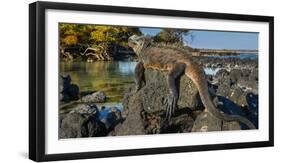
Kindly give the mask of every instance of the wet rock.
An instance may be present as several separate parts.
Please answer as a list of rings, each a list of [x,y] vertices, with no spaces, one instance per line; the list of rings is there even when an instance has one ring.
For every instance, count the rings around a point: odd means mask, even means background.
[[[60,138],[64,138],[85,137],[90,137],[105,136],[113,130],[117,124],[123,121],[123,116],[122,118],[121,111],[116,107],[102,107],[101,111],[98,108],[94,103],[90,103],[86,104],[79,104],[75,106],[71,110],[69,113],[60,115]]]
[[[74,100],[78,100],[79,98],[79,89],[78,85],[72,83],[70,75],[60,75],[59,81],[59,85],[60,97],[59,95],[60,101],[65,101],[65,102]]]
[[[228,68],[226,69],[240,68],[249,69],[258,68],[258,60],[256,59],[248,59],[230,58],[223,58],[207,57],[202,56],[198,57],[194,57],[199,63],[205,67],[212,68]]]
[[[108,132],[106,128],[105,124],[104,124],[98,120],[97,116],[99,112],[98,111],[97,106],[93,104],[91,105],[80,105],[62,118],[61,121],[59,132],[59,137],[62,138],[72,138],[91,137],[102,136],[106,136]]]
[[[247,92],[242,92],[244,91],[240,88],[238,87],[225,87],[223,84],[222,86],[218,88],[217,93],[217,95],[223,96],[229,99],[235,103],[240,105],[241,106],[246,106],[247,104],[246,97],[245,99],[246,93]]]
[[[248,127],[244,124],[240,123],[236,121],[229,122],[221,120],[213,116],[211,113],[207,112],[203,112],[197,116],[193,127],[192,132],[207,131],[218,131],[231,130],[235,130],[248,129]],[[225,97],[221,96],[217,96],[214,103],[217,105],[217,109],[229,115],[237,115],[242,116],[248,118],[251,122],[255,124],[255,123],[245,112],[241,107],[229,99]]]
[[[258,95],[252,93],[248,93],[246,96],[247,101],[248,105],[248,116],[247,116],[250,121],[256,126],[257,129],[258,127]]]
[[[128,98],[127,102],[129,103],[125,103],[124,108],[126,108],[125,112],[127,113],[126,118],[124,122],[120,123],[115,127],[114,131],[109,134],[112,135],[116,136],[129,135],[144,135],[145,133],[145,129],[142,118],[143,107],[142,100],[139,96],[139,91],[136,95],[129,93],[129,95],[125,96]]]
[[[207,131],[216,131],[235,130],[248,129],[248,127],[244,124],[240,123],[236,121],[229,122],[221,120],[215,117],[210,113],[205,111],[206,112],[203,112],[197,116],[193,127],[192,132]],[[215,100],[216,100],[215,105],[216,103],[217,107],[220,111],[225,113],[229,115],[237,115],[242,116],[247,118],[256,126],[254,119],[257,118],[257,113],[256,115],[254,110],[252,116],[253,117],[249,117],[241,107],[229,99],[225,97],[221,96],[217,96]],[[248,97],[250,98],[256,98],[252,96],[248,95],[252,97]]]
[[[221,96],[217,96],[217,100],[218,100],[217,104],[217,108],[227,114],[231,115],[235,115],[246,116],[245,112],[243,112],[242,108],[238,105],[232,101],[225,97]]]
[[[91,104],[80,104],[76,106],[69,112],[71,113],[75,113],[84,114],[90,116],[97,116],[99,115],[99,111],[97,106],[93,103],[89,103]]]
[[[221,70],[213,77],[213,81],[212,81],[217,87],[216,94],[225,97],[229,99],[235,103],[243,107],[247,106],[248,105],[246,97],[247,94],[251,92],[253,93],[257,93],[258,91],[258,70],[256,69],[248,70],[234,69],[229,71],[225,69]]]
[[[202,112],[202,113],[198,115],[194,123],[192,130],[192,132],[200,132],[215,131],[232,130],[241,130],[240,125],[239,123],[234,121],[235,122],[229,122],[223,121],[213,116],[211,113],[207,112]]]
[[[99,120],[104,123],[106,127],[108,130],[112,130],[115,126],[123,120],[121,113],[121,111],[116,107],[112,107],[106,108],[108,107],[103,107],[101,111],[99,113]]]
[[[100,91],[93,93],[82,97],[81,100],[81,102],[90,103],[101,103],[106,101],[106,97],[104,92]]]

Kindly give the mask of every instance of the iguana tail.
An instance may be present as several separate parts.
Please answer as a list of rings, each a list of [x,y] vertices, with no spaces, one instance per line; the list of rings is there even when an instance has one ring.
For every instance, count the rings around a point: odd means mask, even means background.
[[[237,115],[230,115],[223,113],[220,112],[215,106],[208,90],[208,86],[204,71],[203,71],[202,67],[201,69],[197,69],[201,66],[196,67],[198,68],[194,69],[186,69],[186,75],[190,78],[191,78],[197,87],[203,104],[204,104],[205,108],[207,108],[211,114],[218,118],[222,120],[229,121],[237,121],[242,123],[246,125],[251,129],[256,129],[252,122],[250,122],[247,118]]]

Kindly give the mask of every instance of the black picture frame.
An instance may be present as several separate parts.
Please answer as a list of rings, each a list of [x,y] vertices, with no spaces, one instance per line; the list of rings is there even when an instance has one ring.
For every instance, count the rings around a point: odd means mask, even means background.
[[[274,73],[273,69],[274,65],[274,18],[270,16],[244,15],[203,12],[186,11],[159,9],[112,6],[93,5],[85,4],[59,3],[51,2],[35,2],[29,5],[29,159],[36,161],[50,161],[61,160],[82,159],[91,158],[110,157],[153,154],[171,153],[214,150],[231,149],[244,148],[263,147],[274,146],[274,118],[273,114],[274,94]],[[268,88],[269,92],[269,140],[260,142],[235,143],[206,145],[171,147],[158,147],[146,149],[121,150],[92,152],[90,151],[81,153],[49,154],[51,155],[45,153],[45,84],[45,73],[46,69],[45,64],[45,12],[47,9],[76,11],[103,12],[129,14],[152,15],[198,18],[236,20],[246,21],[269,22],[269,84]]]

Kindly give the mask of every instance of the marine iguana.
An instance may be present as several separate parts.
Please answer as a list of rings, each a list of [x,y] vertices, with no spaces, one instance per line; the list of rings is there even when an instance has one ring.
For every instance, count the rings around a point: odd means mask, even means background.
[[[183,75],[185,75],[193,81],[196,86],[198,90],[203,104],[208,111],[213,115],[218,118],[222,120],[229,121],[237,121],[245,124],[251,129],[256,129],[254,125],[246,118],[238,115],[230,115],[220,112],[215,106],[212,99],[208,89],[208,85],[204,71],[202,67],[192,59],[192,56],[187,54],[187,52],[170,48],[160,48],[152,45],[152,41],[151,37],[134,35],[128,38],[128,44],[134,51],[137,55],[139,61],[135,69],[135,73],[136,91],[140,90],[143,82],[145,84],[144,73],[145,69],[151,69],[168,72],[167,81],[169,89],[169,94],[167,100],[166,119],[170,120],[171,116],[173,115],[176,108],[179,95],[176,80]]]

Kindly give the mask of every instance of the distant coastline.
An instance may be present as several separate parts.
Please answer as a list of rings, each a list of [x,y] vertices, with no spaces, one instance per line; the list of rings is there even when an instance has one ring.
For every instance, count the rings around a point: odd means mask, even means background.
[[[235,56],[243,54],[254,54],[258,55],[258,50],[250,50],[240,49],[242,50],[238,49],[237,50],[231,49],[206,49],[192,48],[192,50],[191,51],[193,56]]]

